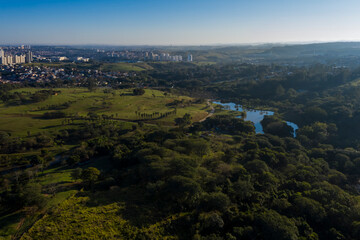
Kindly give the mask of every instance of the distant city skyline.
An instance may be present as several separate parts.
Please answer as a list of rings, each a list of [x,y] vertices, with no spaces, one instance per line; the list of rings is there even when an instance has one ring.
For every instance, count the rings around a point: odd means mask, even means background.
[[[268,43],[297,43],[351,41],[360,41],[360,15],[358,11],[360,7],[360,2],[353,0],[336,1],[332,0],[300,1],[290,0],[256,0],[252,1],[238,0],[184,0],[180,1],[170,0],[105,0],[101,1],[89,0],[30,0],[8,1],[0,0],[0,45],[30,44],[35,45],[181,45],[251,44]]]

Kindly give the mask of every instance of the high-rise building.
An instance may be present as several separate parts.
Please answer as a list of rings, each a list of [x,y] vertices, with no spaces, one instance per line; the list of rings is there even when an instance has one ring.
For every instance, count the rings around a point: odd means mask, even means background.
[[[160,58],[161,61],[166,61],[167,59],[167,55],[165,53],[161,53]]]
[[[12,63],[14,64],[18,64],[25,63],[26,61],[26,56],[24,55],[14,55],[12,59]]]
[[[0,65],[6,65],[19,64],[29,62],[29,63],[33,61],[32,60],[33,57],[31,52],[26,53],[28,54],[14,55],[5,55],[5,54],[4,50],[0,48]],[[23,47],[18,47],[21,48]]]
[[[6,64],[4,65],[12,65],[13,63],[13,57],[9,55],[3,58],[6,58]]]
[[[151,60],[155,60],[155,56],[153,52],[150,52],[149,55],[149,59]]]
[[[6,61],[5,56],[3,49],[0,49],[0,64],[5,65],[6,65]]]
[[[188,62],[192,62],[193,60],[193,58],[192,54],[188,54],[188,60],[187,58]]]
[[[31,51],[29,51],[26,55],[26,63],[31,63],[33,59],[33,56]]]
[[[20,61],[21,63],[25,63],[26,61],[26,55],[20,55]]]

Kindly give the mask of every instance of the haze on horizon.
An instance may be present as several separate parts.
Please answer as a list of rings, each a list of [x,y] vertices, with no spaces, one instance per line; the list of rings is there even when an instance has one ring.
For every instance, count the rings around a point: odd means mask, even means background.
[[[184,0],[180,1],[170,0],[105,0],[101,1],[89,0],[30,0],[8,1],[0,0],[0,45],[13,44],[96,44],[119,45],[205,45],[220,44],[305,42],[360,41],[360,16],[358,12],[360,2],[355,0],[319,0],[315,1],[307,0],[300,1],[290,0],[256,0],[252,1],[242,0]]]

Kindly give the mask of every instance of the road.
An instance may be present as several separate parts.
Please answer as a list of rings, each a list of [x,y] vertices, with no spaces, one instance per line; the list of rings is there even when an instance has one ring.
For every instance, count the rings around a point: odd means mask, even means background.
[[[204,121],[208,118],[212,116],[214,114],[215,110],[211,103],[209,99],[207,100],[207,104],[210,108],[210,111],[207,116],[199,121],[199,122],[203,122]]]

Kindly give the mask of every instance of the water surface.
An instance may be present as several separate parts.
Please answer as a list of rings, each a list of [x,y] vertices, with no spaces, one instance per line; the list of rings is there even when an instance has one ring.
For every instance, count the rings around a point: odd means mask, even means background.
[[[231,110],[233,111],[246,112],[246,117],[243,119],[246,121],[250,121],[254,123],[256,133],[264,133],[263,128],[260,122],[263,120],[264,116],[269,116],[274,115],[273,111],[260,110],[252,109],[245,109],[240,105],[238,105],[234,103],[223,103],[215,101],[212,103],[221,105],[225,107],[225,109]],[[287,121],[286,120],[287,125],[291,126],[293,128],[293,132],[294,138],[296,135],[296,131],[299,127],[294,123]],[[238,116],[239,118],[242,116]]]

